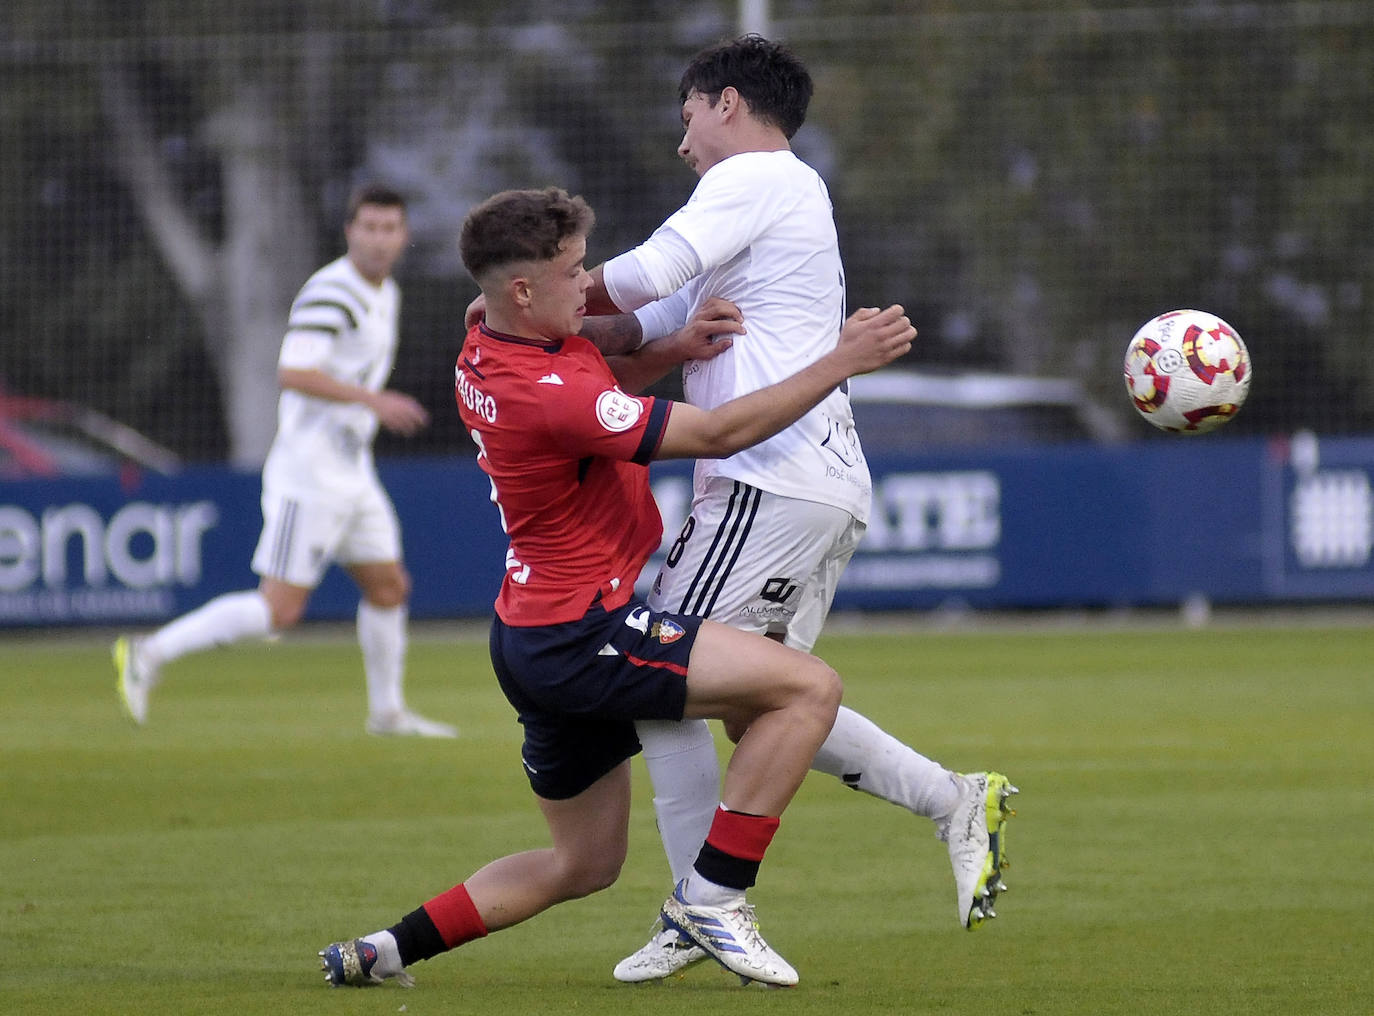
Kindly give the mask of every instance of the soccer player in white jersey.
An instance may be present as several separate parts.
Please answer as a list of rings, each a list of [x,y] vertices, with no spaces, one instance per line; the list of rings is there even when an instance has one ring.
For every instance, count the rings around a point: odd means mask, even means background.
[[[608,326],[651,341],[680,327],[708,298],[725,298],[739,309],[746,330],[723,355],[684,368],[686,401],[708,409],[785,377],[833,348],[845,315],[844,276],[827,188],[818,174],[792,153],[789,141],[804,120],[813,87],[807,70],[787,48],[752,35],[698,53],[680,80],[684,134],[677,152],[701,179],[692,195],[644,244],[594,270],[589,313],[637,312]],[[655,580],[648,603],[657,608],[700,614],[745,630],[767,633],[809,653],[816,642],[842,572],[864,533],[872,485],[843,385],[791,427],[767,441],[725,459],[698,461],[691,512]],[[935,821],[936,836],[947,842],[956,880],[958,921],[970,929],[991,917],[1005,857],[1001,849],[1006,798],[1016,790],[1000,773],[957,774],[916,752],[853,711],[841,706],[834,728],[815,758],[814,768]],[[659,827],[675,878],[685,875],[710,823],[720,779],[711,735],[704,721],[637,723],[654,789]],[[614,969],[618,980],[635,981],[664,977],[705,956],[701,949],[666,928]]]
[[[296,625],[330,563],[340,563],[361,590],[356,632],[362,651],[368,706],[365,728],[371,734],[455,737],[456,728],[418,715],[406,706],[403,691],[410,578],[402,562],[400,529],[394,508],[376,474],[372,446],[379,426],[407,436],[428,425],[428,412],[411,396],[386,388],[397,346],[400,292],[391,272],[409,239],[404,199],[390,188],[374,185],[360,188],[350,199],[345,225],[346,254],[311,275],[293,302],[279,358],[278,428],[261,475],[264,525],[251,565],[260,578],[258,589],[222,595],[148,635],[119,638],[113,646],[119,691],[126,710],[139,725],[146,721],[150,695],[165,665],[189,653],[252,638],[263,638]]]

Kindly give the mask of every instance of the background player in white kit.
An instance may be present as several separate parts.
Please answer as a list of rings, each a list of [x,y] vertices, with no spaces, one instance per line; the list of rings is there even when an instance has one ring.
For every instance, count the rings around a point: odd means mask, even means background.
[[[707,299],[718,297],[737,305],[746,329],[730,350],[709,361],[685,365],[686,401],[707,409],[784,378],[833,348],[845,315],[844,278],[828,191],[820,177],[791,152],[789,141],[804,119],[813,86],[805,68],[786,48],[752,35],[698,53],[680,80],[684,136],[677,151],[701,179],[691,198],[642,245],[594,270],[588,313],[637,312],[607,324],[645,342],[680,328]],[[842,572],[864,533],[872,484],[843,385],[791,427],[767,441],[725,459],[697,461],[691,513],[654,582],[648,602],[655,608],[703,615],[745,630],[769,633],[808,653],[816,642]],[[970,929],[990,917],[1004,859],[1001,847],[1006,798],[1016,791],[1000,773],[956,774],[915,752],[854,711],[842,707],[832,732],[816,756],[814,768],[933,820],[955,868],[959,922]],[[637,723],[654,789],[659,826],[675,880],[687,872],[718,802],[719,770],[711,735],[704,721]],[[614,970],[618,979],[632,981],[661,978],[705,956],[670,930],[662,930]]]
[[[146,720],[149,696],[164,665],[194,651],[251,638],[263,638],[296,625],[330,563],[340,563],[360,589],[357,630],[365,670],[369,733],[445,737],[456,737],[456,729],[409,711],[403,697],[410,578],[403,564],[398,516],[376,473],[372,445],[379,425],[400,434],[412,434],[429,423],[427,411],[411,396],[385,388],[393,366],[398,336],[400,291],[390,273],[408,241],[405,202],[397,192],[375,185],[359,189],[350,199],[344,230],[348,252],[311,275],[292,304],[279,359],[280,396],[277,432],[264,465],[262,501],[264,524],[251,567],[262,578],[257,589],[222,595],[144,637],[121,637],[113,646],[119,690],[128,713],[140,724]]]

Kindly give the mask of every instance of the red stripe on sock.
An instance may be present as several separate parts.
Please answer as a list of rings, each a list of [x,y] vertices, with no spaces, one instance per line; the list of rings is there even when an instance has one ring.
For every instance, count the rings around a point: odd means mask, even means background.
[[[761,861],[780,823],[779,816],[759,816],[730,811],[720,806],[715,814],[706,842],[727,855],[751,861]]]
[[[486,927],[464,884],[460,884],[424,904],[423,908],[443,940],[446,947],[451,949],[470,941],[487,935]]]

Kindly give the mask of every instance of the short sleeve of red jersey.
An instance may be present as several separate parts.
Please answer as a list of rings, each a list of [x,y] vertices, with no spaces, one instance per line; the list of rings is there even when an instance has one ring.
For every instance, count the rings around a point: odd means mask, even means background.
[[[544,406],[546,422],[560,449],[577,458],[594,456],[648,465],[661,442],[672,404],[670,400],[628,395],[617,386],[609,370],[598,357],[596,361],[579,363],[562,372],[562,384],[552,389]]]

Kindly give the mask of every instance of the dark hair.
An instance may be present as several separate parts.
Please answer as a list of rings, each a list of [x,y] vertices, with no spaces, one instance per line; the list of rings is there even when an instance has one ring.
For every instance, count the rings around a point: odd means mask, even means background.
[[[713,108],[725,87],[734,87],[748,104],[753,115],[781,130],[790,140],[804,121],[814,88],[810,74],[798,58],[783,45],[767,40],[756,34],[749,34],[701,51],[691,61],[681,77],[678,96],[683,102],[692,91],[702,94]]]
[[[510,190],[493,195],[471,210],[464,221],[460,241],[460,252],[464,265],[479,285],[491,270],[522,261],[548,261],[557,257],[569,237],[589,234],[595,221],[594,212],[585,200],[555,186],[539,190]]]
[[[369,205],[392,208],[399,208],[403,213],[407,209],[404,197],[397,191],[382,184],[370,183],[357,188],[351,193],[347,204],[345,223],[351,223],[355,219],[360,208],[364,205]]]

